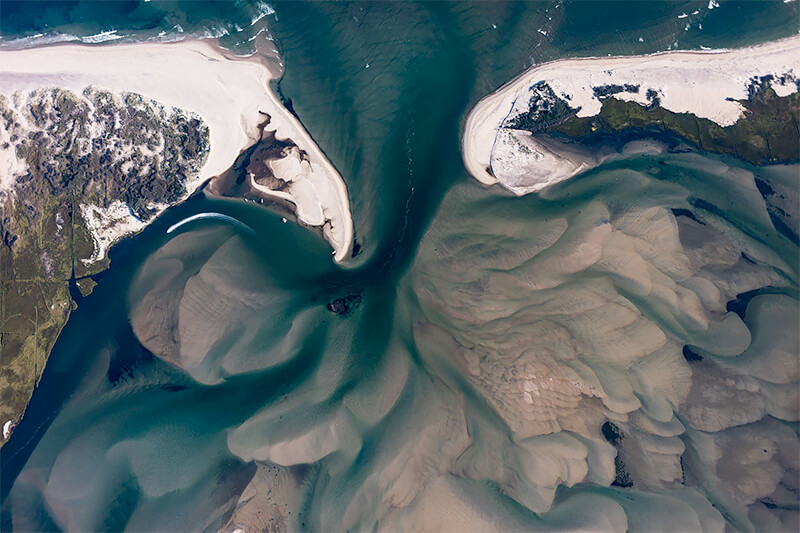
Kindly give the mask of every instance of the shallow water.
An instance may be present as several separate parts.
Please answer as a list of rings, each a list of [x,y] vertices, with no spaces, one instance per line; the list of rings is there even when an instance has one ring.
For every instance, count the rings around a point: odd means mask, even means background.
[[[2,452],[2,530],[197,530],[223,527],[248,484],[272,495],[261,512],[284,529],[417,529],[421,515],[435,528],[437,508],[453,509],[446,528],[562,529],[587,524],[607,528],[719,529],[723,518],[742,530],[792,525],[796,471],[796,332],[798,267],[796,167],[759,169],[725,158],[688,153],[633,157],[610,163],[536,196],[517,198],[497,187],[483,188],[466,175],[459,152],[460,127],[471,105],[533,63],[565,56],[646,53],[677,47],[736,46],[794,34],[797,5],[734,2],[708,11],[706,2],[605,5],[590,2],[479,4],[279,4],[255,26],[270,29],[287,70],[278,87],[347,182],[360,254],[339,268],[321,237],[253,204],[196,195],[111,251],[112,265],[64,328],[25,417]],[[243,3],[120,5],[90,12],[78,1],[66,9],[22,8],[4,21],[3,42],[48,28],[83,36],[111,30],[147,39],[180,23],[185,34],[248,23],[260,9]],[[201,213],[222,213],[253,229],[255,235],[221,220],[199,219],[167,234],[168,227]],[[725,308],[737,295],[767,287],[738,314]],[[264,518],[244,504],[232,522],[258,525]],[[249,29],[223,37],[222,43],[244,53]],[[624,435],[618,450],[602,436],[601,426],[608,421]],[[688,31],[680,14],[700,9]],[[755,176],[771,186],[772,194],[760,191]]]

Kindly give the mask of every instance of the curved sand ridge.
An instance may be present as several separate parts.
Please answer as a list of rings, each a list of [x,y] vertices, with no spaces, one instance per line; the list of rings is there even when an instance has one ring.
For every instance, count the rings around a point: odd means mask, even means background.
[[[168,43],[145,43],[93,46],[71,45],[15,50],[0,50],[0,92],[7,95],[51,87],[67,88],[80,94],[88,86],[115,92],[131,92],[140,94],[161,104],[193,112],[200,116],[210,130],[210,150],[207,160],[197,175],[188,177],[186,185],[188,195],[209,178],[219,175],[231,167],[238,155],[262,136],[258,126],[270,115],[265,132],[275,132],[276,139],[293,141],[306,157],[300,169],[289,176],[275,176],[290,183],[282,195],[296,206],[298,218],[309,226],[323,226],[323,234],[333,247],[336,261],[343,261],[352,246],[353,230],[346,187],[341,177],[297,119],[287,111],[269,88],[268,82],[278,76],[261,61],[229,55],[206,39]],[[120,231],[116,239],[126,234]]]
[[[593,92],[596,87],[630,84],[639,86],[638,92],[621,92],[610,97],[646,104],[648,90],[655,91],[663,108],[676,113],[687,113],[713,121],[722,126],[732,125],[743,116],[743,107],[736,101],[748,98],[748,87],[754,76],[787,76],[782,80],[774,79],[771,86],[780,97],[798,91],[796,81],[800,68],[800,35],[778,41],[742,49],[695,52],[664,52],[646,56],[564,59],[533,67],[493,93],[479,101],[468,116],[462,141],[462,153],[465,166],[472,176],[486,185],[498,183],[520,195],[536,191],[569,178],[598,164],[583,154],[554,149],[524,131],[503,127],[507,120],[527,111],[531,85],[545,81],[558,96],[566,99],[570,107],[579,108],[578,117],[595,116],[601,111],[602,102]]]

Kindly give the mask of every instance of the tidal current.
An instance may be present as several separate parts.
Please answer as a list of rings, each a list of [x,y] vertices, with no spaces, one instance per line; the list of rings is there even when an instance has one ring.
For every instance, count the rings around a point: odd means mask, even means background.
[[[111,265],[65,326],[23,420],[2,450],[2,530],[232,530],[238,527],[316,530],[487,529],[612,529],[719,530],[726,521],[741,530],[786,529],[797,521],[797,325],[798,313],[797,166],[761,168],[691,148],[617,160],[539,194],[519,198],[498,187],[484,188],[467,175],[460,158],[460,129],[470,106],[532,64],[567,56],[646,53],[673,48],[743,46],[795,33],[796,4],[733,2],[710,10],[707,2],[633,4],[578,2],[444,4],[379,3],[263,4],[112,4],[94,13],[79,1],[69,10],[18,6],[3,28],[4,43],[50,29],[82,36],[113,29],[131,39],[223,29],[222,44],[244,52],[249,34],[267,28],[287,70],[276,86],[348,184],[359,253],[339,267],[322,237],[254,203],[195,195],[110,251]],[[177,232],[168,229],[198,214]],[[264,12],[255,29],[246,24]]]

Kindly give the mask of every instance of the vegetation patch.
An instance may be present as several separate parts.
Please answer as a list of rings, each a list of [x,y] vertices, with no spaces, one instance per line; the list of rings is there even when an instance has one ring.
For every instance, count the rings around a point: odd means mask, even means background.
[[[593,89],[594,96],[601,100],[613,95],[623,93],[639,93],[640,85],[628,84],[619,85],[615,84],[609,84],[611,85],[606,85],[595,87]]]
[[[530,89],[532,93],[528,103],[528,110],[509,119],[503,124],[503,128],[526,130],[532,133],[544,133],[561,123],[578,112],[580,108],[572,108],[566,100],[558,96],[546,82],[542,81],[533,85]]]

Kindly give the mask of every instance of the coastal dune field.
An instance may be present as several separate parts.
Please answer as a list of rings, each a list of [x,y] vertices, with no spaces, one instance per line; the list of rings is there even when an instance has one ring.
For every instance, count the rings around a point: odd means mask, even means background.
[[[800,335],[800,190],[798,158],[774,158],[757,132],[747,132],[760,152],[712,149],[652,123],[608,128],[607,107],[701,123],[722,137],[752,117],[753,100],[788,123],[800,116],[796,28],[769,33],[774,42],[738,50],[643,55],[683,39],[688,19],[711,30],[718,12],[731,9],[722,22],[740,22],[738,5],[656,3],[623,23],[650,31],[641,34],[596,24],[596,2],[546,3],[280,3],[266,16],[283,62],[230,55],[206,41],[0,51],[0,68],[16,72],[0,83],[9,108],[27,120],[25,94],[61,85],[90,107],[108,90],[124,103],[126,90],[142,96],[118,108],[164,115],[154,129],[208,128],[209,150],[163,157],[188,173],[183,196],[110,250],[110,263],[70,314],[24,415],[1,450],[0,530],[5,531],[423,531],[662,532],[793,531],[800,529]],[[170,153],[169,138],[152,135],[146,152]],[[584,136],[546,130],[562,120]],[[137,208],[121,199],[92,212]],[[321,227],[327,242],[303,225]],[[562,59],[571,52],[601,57]]]
[[[231,167],[241,153],[260,139],[265,132],[295,143],[299,151],[287,152],[284,158],[272,163],[277,178],[286,183],[284,192],[274,192],[265,186],[253,185],[258,191],[268,196],[275,195],[295,205],[299,219],[310,226],[320,226],[334,249],[336,260],[341,261],[346,257],[352,244],[352,224],[347,193],[342,179],[297,119],[280,102],[269,87],[269,81],[279,76],[279,65],[254,58],[239,57],[224,51],[209,40],[188,40],[171,43],[127,44],[107,46],[68,45],[0,51],[0,92],[19,110],[28,104],[29,92],[49,88],[71,90],[78,99],[88,87],[118,94],[132,93],[152,100],[159,105],[196,114],[209,129],[209,148],[207,158],[195,174],[186,177],[186,195],[190,194],[208,179],[220,175]],[[128,233],[141,228],[122,214],[101,211],[109,206],[98,206],[101,212],[95,235],[111,224],[117,228],[103,239],[106,247]],[[24,165],[16,160],[13,144],[3,150],[0,158],[10,177],[24,172]],[[14,179],[3,179],[3,188],[11,188]],[[156,206],[157,213],[167,206]]]

